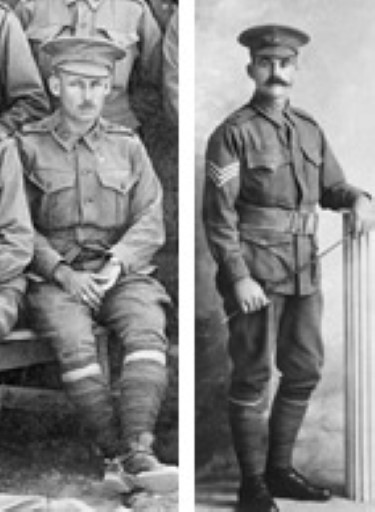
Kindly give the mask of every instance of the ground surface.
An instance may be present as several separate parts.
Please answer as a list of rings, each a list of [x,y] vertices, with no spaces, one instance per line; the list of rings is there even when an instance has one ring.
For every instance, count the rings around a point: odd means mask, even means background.
[[[0,493],[38,495],[52,500],[59,498],[77,498],[92,506],[95,511],[106,512],[120,511],[119,505],[130,507],[133,511],[177,511],[177,494],[161,498],[138,494],[126,497],[106,496],[100,484],[102,473],[102,462],[96,458],[87,444],[87,438],[79,426],[73,414],[62,410],[60,414],[36,414],[17,411],[1,411],[0,416]],[[157,452],[162,459],[173,464],[178,464],[178,349],[178,282],[177,254],[178,248],[178,180],[177,176],[178,154],[177,131],[167,123],[162,113],[160,98],[154,91],[145,89],[134,98],[137,111],[144,127],[142,135],[164,189],[164,202],[167,233],[167,242],[158,257],[160,268],[160,279],[166,287],[172,299],[172,305],[168,312],[168,331],[173,355],[170,359],[170,385],[157,428]],[[0,382],[5,381],[13,384],[38,385],[58,383],[56,379],[57,369],[52,367],[46,368],[36,367],[27,372],[15,371],[0,376]],[[27,512],[35,509],[30,506],[20,510]],[[64,510],[73,512],[72,505]],[[0,511],[7,510],[1,507],[0,498]]]

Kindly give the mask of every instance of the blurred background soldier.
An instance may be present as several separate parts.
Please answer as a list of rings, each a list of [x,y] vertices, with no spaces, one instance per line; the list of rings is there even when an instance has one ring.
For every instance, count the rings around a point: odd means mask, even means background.
[[[166,114],[173,125],[178,126],[178,100],[179,96],[178,91],[178,68],[179,58],[178,41],[179,37],[178,16],[178,8],[177,6],[169,20],[163,41],[163,93],[164,107]]]
[[[0,90],[0,141],[17,130],[26,122],[39,119],[49,111],[49,103],[44,91],[41,79],[30,50],[29,45],[18,19],[10,9],[4,3],[0,2],[0,57],[1,67]]]
[[[33,253],[33,230],[26,201],[21,163],[18,156],[17,147],[13,139],[9,138],[0,143],[0,339],[9,333],[16,322],[19,310],[25,289],[26,280],[23,274],[25,268],[31,260]]]
[[[153,255],[163,244],[165,239],[162,206],[162,190],[142,143],[132,130],[103,120],[100,116],[105,100],[111,89],[111,74],[115,60],[124,57],[124,49],[105,39],[61,37],[44,44],[44,50],[51,58],[53,71],[49,79],[51,92],[60,102],[60,108],[50,117],[25,127],[19,141],[20,153],[25,171],[29,201],[36,232],[36,248],[31,268],[35,276],[29,287],[28,302],[35,330],[49,336],[61,366],[63,384],[82,419],[89,428],[105,459],[105,483],[120,492],[127,492],[136,487],[159,493],[173,491],[177,485],[177,468],[160,463],[152,449],[155,424],[167,385],[165,318],[165,307],[170,301],[164,289],[154,278]],[[124,353],[120,383],[119,416],[121,428],[118,433],[109,388],[98,361],[93,326],[93,320],[108,327],[122,345]]]
[[[147,0],[154,15],[159,25],[163,32],[166,30],[170,18],[174,12],[176,7],[178,4],[178,0]]]
[[[57,36],[72,35],[83,37],[93,37],[99,35],[104,35],[126,50],[126,56],[117,63],[113,77],[113,85],[111,93],[107,99],[103,114],[105,118],[136,130],[140,124],[131,108],[129,100],[129,87],[131,75],[136,63],[137,73],[141,80],[155,85],[161,83],[161,46],[162,42],[161,31],[148,6],[144,0],[20,0],[14,8],[25,30],[44,80],[48,78],[51,72],[51,64],[49,56],[40,52],[40,45],[48,40]]]

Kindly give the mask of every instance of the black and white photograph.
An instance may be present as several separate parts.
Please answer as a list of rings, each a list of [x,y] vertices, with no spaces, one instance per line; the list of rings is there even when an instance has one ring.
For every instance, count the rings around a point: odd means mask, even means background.
[[[179,482],[178,401],[179,316],[178,309],[178,129],[179,123],[178,0],[16,0],[0,2],[0,495],[0,512],[72,512],[177,511]]]
[[[371,511],[375,506],[375,366],[374,337],[375,300],[374,275],[375,179],[374,168],[375,148],[371,138],[375,130],[375,76],[373,63],[375,44],[374,5],[370,2],[303,0],[238,0],[233,2],[208,0],[195,3],[195,69],[196,253],[195,432],[196,510],[230,512]]]

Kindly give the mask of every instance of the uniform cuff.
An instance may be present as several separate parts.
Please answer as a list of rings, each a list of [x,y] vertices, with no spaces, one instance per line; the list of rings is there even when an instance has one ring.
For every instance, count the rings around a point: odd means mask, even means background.
[[[46,279],[52,281],[54,277],[55,270],[60,263],[65,263],[65,261],[61,255],[54,251],[50,251],[52,252],[45,253],[34,258],[32,265],[32,271]]]
[[[232,258],[226,261],[224,266],[225,266],[228,275],[229,281],[234,282],[250,276],[249,270],[243,258],[241,257],[235,257],[237,258]]]

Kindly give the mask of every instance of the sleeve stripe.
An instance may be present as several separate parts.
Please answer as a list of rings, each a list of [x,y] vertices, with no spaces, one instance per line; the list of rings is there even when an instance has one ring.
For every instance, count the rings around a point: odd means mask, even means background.
[[[234,162],[231,164],[222,168],[220,168],[211,161],[207,161],[207,175],[214,183],[219,188],[229,181],[239,176],[240,167],[239,162]]]

